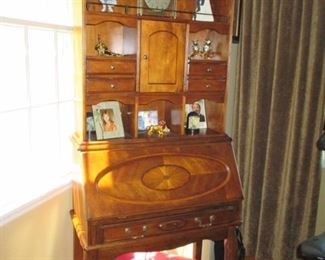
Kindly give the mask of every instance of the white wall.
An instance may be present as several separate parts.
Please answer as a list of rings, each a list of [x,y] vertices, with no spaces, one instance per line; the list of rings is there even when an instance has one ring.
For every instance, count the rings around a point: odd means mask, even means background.
[[[63,191],[42,204],[32,209],[23,215],[0,227],[0,260],[73,260],[73,241],[72,237],[73,232],[68,211],[71,209],[71,188]]]

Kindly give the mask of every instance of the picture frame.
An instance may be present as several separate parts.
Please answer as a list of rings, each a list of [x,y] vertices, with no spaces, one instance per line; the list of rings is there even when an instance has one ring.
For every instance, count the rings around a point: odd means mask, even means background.
[[[95,128],[97,140],[125,137],[121,113],[119,102],[115,101],[106,101],[92,106]]]
[[[148,129],[146,128],[152,125],[158,125],[158,111],[154,110],[151,110],[147,111],[139,111],[138,114],[138,130],[142,131]]]
[[[186,124],[188,129],[189,123],[193,124],[192,120],[190,123],[188,120],[190,118],[188,117],[194,113],[192,112],[196,113],[199,118],[199,122],[195,124],[196,128],[199,129],[204,129],[208,126],[206,114],[205,101],[206,100],[202,99],[189,104],[186,104],[185,107],[185,111],[187,120]]]
[[[86,115],[86,128],[87,132],[88,140],[92,140],[93,136],[95,136],[96,132],[95,128],[95,124],[93,114],[92,112],[87,112]]]

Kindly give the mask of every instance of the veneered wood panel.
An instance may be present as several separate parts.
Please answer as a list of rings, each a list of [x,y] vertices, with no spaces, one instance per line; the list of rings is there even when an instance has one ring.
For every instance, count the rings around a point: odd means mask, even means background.
[[[186,25],[181,23],[176,23],[157,21],[149,21],[143,20],[141,23],[141,34],[140,39],[141,43],[140,60],[140,92],[177,92],[181,91],[183,87],[184,67],[185,51]]]

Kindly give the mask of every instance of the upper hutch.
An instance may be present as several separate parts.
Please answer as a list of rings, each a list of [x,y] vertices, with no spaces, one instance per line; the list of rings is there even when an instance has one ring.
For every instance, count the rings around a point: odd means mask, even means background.
[[[112,259],[126,252],[164,250],[195,242],[199,245],[202,239],[225,240],[225,259],[235,259],[236,249],[235,228],[241,223],[240,212],[242,192],[230,139],[224,132],[225,122],[226,95],[233,8],[232,0],[213,0],[208,3],[212,12],[213,21],[199,21],[197,11],[201,4],[210,1],[182,0],[112,0],[110,6],[95,0],[85,0],[75,10],[80,20],[80,28],[76,28],[76,57],[80,57],[76,63],[78,132],[72,137],[77,149],[76,160],[80,168],[73,185],[73,208],[71,214],[75,230],[75,259],[93,260]],[[89,120],[95,120],[94,107],[103,104],[115,104],[111,108],[120,122],[117,126],[123,128],[122,135],[101,136],[89,124]],[[188,133],[188,116],[185,110],[189,105],[203,100],[206,125]],[[140,113],[153,112],[168,130],[161,134],[140,128]]]

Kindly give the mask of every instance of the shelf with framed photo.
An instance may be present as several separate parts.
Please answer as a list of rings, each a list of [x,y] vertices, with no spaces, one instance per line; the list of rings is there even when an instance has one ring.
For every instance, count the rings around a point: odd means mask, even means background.
[[[202,99],[201,100],[195,101],[193,103],[185,105],[186,121],[186,133],[191,134],[198,134],[200,131],[200,129],[205,129],[208,127],[206,114],[205,105],[205,101],[206,100]]]
[[[151,136],[150,131],[148,134],[148,128],[151,126],[161,126],[163,131],[165,128],[164,134],[159,137],[163,137],[169,135],[178,136],[182,134],[182,129],[181,124],[184,119],[182,117],[182,95],[164,95],[160,96],[152,95],[147,95],[145,99],[144,97],[139,98],[138,111],[138,137],[146,137]]]
[[[106,102],[102,102],[96,105],[92,105],[93,113],[93,118],[95,126],[97,140],[116,138],[124,137],[124,130],[121,113],[120,107],[118,102],[114,101],[108,101]]]
[[[117,138],[134,138],[135,134],[134,119],[135,109],[134,98],[127,96],[119,96],[95,95],[91,95],[87,97],[88,101],[86,108],[86,135],[88,141],[93,142],[97,141],[104,140],[108,141]],[[105,133],[105,134],[99,129],[103,129],[103,122],[100,121],[100,116],[104,115],[94,113],[94,109],[99,108],[103,105],[107,105],[109,110],[109,104],[114,104],[110,113],[114,113],[114,120],[116,116],[119,123],[118,124],[124,128],[120,128],[119,127],[119,132],[116,132],[112,135]],[[97,118],[97,132],[95,126],[95,121]],[[124,134],[120,132],[123,129]]]

